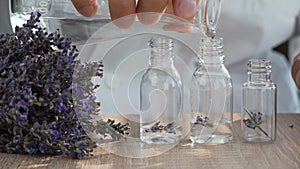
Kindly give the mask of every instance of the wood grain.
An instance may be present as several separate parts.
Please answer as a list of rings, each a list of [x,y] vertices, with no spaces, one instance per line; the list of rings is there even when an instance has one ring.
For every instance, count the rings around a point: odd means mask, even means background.
[[[279,114],[277,120],[277,138],[275,142],[267,144],[254,144],[244,143],[240,138],[240,120],[237,118],[234,122],[234,140],[227,144],[211,146],[205,145],[192,145],[188,139],[183,141],[178,145],[161,154],[144,158],[129,158],[131,153],[138,150],[129,146],[133,143],[124,143],[112,144],[110,148],[114,147],[118,150],[125,150],[129,157],[123,157],[117,154],[111,153],[99,148],[95,152],[95,156],[81,160],[77,160],[59,156],[36,156],[0,153],[0,168],[7,169],[18,169],[29,168],[38,169],[42,168],[65,169],[71,168],[80,169],[99,169],[106,169],[113,168],[117,169],[130,168],[147,168],[151,169],[162,168],[200,168],[209,169],[214,168],[227,169],[270,169],[300,169],[300,114]],[[132,123],[132,127],[137,128],[136,124]],[[292,129],[289,125],[293,125]],[[104,146],[105,149],[109,148]]]

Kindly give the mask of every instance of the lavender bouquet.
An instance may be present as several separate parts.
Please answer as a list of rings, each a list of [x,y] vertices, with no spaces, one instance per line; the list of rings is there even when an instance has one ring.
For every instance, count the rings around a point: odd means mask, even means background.
[[[83,157],[92,155],[93,149],[97,146],[95,141],[90,138],[84,129],[86,128],[105,137],[109,135],[115,140],[120,139],[129,129],[128,124],[116,123],[112,120],[105,121],[101,120],[92,120],[96,115],[100,108],[100,103],[96,101],[94,94],[94,90],[100,86],[91,82],[92,77],[102,77],[102,62],[88,63],[82,63],[76,59],[79,51],[72,44],[70,39],[59,34],[59,30],[53,33],[47,33],[47,31],[38,25],[40,17],[40,13],[32,13],[30,19],[21,27],[16,27],[14,34],[0,34],[0,151],[10,153],[19,153],[60,155],[64,155],[82,159]],[[85,118],[78,119],[78,113]]]

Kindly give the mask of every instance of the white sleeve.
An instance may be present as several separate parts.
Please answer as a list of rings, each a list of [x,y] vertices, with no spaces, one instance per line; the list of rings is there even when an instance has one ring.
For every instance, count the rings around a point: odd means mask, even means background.
[[[224,0],[222,5],[222,11],[218,28],[218,32],[220,36],[224,37],[225,50],[227,57],[226,61],[229,65],[264,53],[268,50],[274,47],[288,39],[292,36],[295,30],[296,18],[300,10],[300,0],[289,0],[285,1],[281,0],[257,0],[253,1],[249,0]]]

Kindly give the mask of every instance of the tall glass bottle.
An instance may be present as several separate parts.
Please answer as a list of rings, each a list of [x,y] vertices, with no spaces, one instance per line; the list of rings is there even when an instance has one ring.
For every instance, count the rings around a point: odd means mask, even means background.
[[[243,88],[243,111],[241,123],[242,132],[244,140],[248,142],[267,142],[275,140],[276,134],[276,88],[275,84],[271,81],[271,60],[254,59],[249,61],[248,65],[248,80],[244,83]]]
[[[233,109],[233,94],[232,81],[229,73],[224,65],[223,40],[224,39],[216,37],[217,38],[205,38],[201,39],[199,56],[200,58],[198,67],[193,74],[191,85],[191,125],[190,140],[195,143],[214,144],[219,144],[226,143],[232,140],[233,136],[232,131],[232,121],[233,117],[232,113]]]
[[[140,108],[141,112],[140,121],[140,137],[142,141],[152,144],[171,144],[180,141],[182,134],[182,125],[183,121],[182,112],[182,82],[179,74],[174,65],[173,44],[173,40],[167,38],[162,37],[158,38],[154,38],[150,40],[151,53],[149,61],[149,66],[142,78],[140,86]]]

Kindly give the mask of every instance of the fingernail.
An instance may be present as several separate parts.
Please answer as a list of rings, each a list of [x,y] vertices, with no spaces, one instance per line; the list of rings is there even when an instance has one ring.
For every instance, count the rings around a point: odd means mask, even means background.
[[[79,9],[78,12],[83,15],[86,16],[93,16],[94,14],[94,9],[95,11],[94,6],[90,5],[92,6],[85,6]]]
[[[130,28],[133,24],[135,20],[136,16],[135,14],[130,14],[132,15],[125,16],[121,18],[114,20],[113,21],[114,24],[120,28],[125,29],[126,29]]]
[[[144,13],[138,13],[138,17],[141,22],[145,25],[152,25],[157,23],[160,19],[162,15],[160,13],[156,13],[146,12]]]
[[[178,9],[178,15],[184,18],[189,20],[193,18],[195,15],[197,10],[196,7],[196,0],[181,0],[180,2],[179,0]]]

